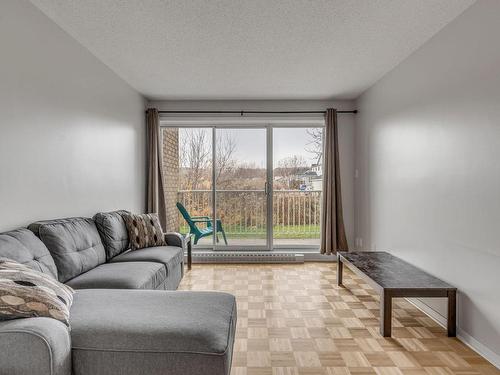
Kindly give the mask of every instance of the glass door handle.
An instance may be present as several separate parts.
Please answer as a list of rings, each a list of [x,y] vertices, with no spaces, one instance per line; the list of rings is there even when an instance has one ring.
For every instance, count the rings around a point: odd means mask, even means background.
[[[264,190],[266,195],[269,195],[269,185],[267,181],[266,181],[264,185]]]

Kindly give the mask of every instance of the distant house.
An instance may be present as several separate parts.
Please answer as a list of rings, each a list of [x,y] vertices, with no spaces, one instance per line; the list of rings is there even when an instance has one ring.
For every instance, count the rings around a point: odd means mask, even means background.
[[[300,189],[305,191],[318,190],[322,190],[322,168],[321,164],[312,164],[310,168],[306,171],[299,175],[298,177],[301,181]]]
[[[318,176],[322,176],[322,165],[320,164],[312,164],[311,166],[311,170],[317,173]]]

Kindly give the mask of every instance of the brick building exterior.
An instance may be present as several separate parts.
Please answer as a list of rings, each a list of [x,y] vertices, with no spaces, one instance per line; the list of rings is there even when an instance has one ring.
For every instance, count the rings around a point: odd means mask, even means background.
[[[166,203],[166,231],[179,231],[179,218],[178,211],[176,207],[177,198],[177,194],[179,186],[179,130],[176,128],[162,128],[162,140],[163,146],[162,148],[164,187]]]

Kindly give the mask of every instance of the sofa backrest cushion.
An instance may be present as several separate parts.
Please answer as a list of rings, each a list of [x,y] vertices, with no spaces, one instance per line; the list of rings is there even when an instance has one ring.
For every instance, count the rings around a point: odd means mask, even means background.
[[[93,218],[95,222],[102,241],[105,248],[107,261],[129,249],[129,237],[123,216],[123,215],[131,213],[122,209],[118,211],[97,213]]]
[[[49,251],[42,241],[33,234],[33,232],[25,228],[22,228],[0,234],[0,258],[8,258],[24,265],[34,270],[47,274],[56,279],[57,279],[57,269],[53,259]]]
[[[68,218],[66,219],[60,219],[36,222],[27,227],[31,230],[41,239],[51,253],[58,270],[58,278],[60,282],[65,282],[79,275],[92,269],[106,261],[105,251],[94,221],[89,218]]]

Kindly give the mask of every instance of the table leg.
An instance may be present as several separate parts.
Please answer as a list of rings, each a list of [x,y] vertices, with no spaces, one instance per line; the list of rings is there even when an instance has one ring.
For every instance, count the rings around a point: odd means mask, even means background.
[[[455,337],[456,335],[456,292],[455,290],[451,290],[449,291],[448,292],[448,316],[447,323],[448,337]]]
[[[340,286],[342,285],[343,273],[343,264],[341,260],[340,255],[337,255],[337,285]]]
[[[188,254],[187,253],[188,261],[188,270],[191,270],[192,264],[192,239],[189,239],[187,246],[187,250]]]
[[[392,309],[392,297],[390,293],[384,290],[381,294],[380,299],[380,332],[383,337],[391,337],[391,331]]]

